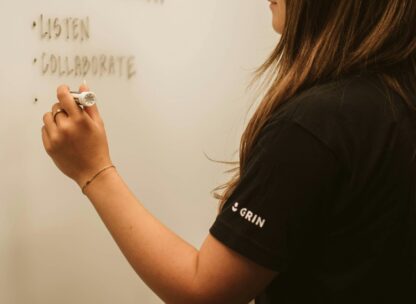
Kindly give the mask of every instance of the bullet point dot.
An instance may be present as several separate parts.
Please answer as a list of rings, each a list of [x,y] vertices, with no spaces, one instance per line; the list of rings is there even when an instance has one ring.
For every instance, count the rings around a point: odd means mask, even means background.
[[[37,25],[35,21],[32,23],[32,27],[36,27],[36,25]]]
[[[35,103],[38,102],[38,98],[35,98],[34,101]]]
[[[33,63],[36,63],[37,62],[37,58],[34,58],[33,61]]]

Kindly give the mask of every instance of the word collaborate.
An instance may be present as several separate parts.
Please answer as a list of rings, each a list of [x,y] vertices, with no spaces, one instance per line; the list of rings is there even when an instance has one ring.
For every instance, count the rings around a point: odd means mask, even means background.
[[[42,75],[71,76],[80,76],[84,77],[88,75],[97,76],[114,76],[127,77],[125,78],[130,79],[136,74],[134,62],[135,59],[133,55],[128,57],[122,56],[103,55],[95,56],[82,56],[78,55],[70,56],[63,56],[54,54],[42,53],[41,60],[41,67]]]
[[[67,77],[72,76],[76,77],[97,76],[112,76],[130,79],[135,76],[136,72],[135,67],[135,57],[126,55],[100,54],[95,55],[77,54],[62,54],[43,52],[40,56],[40,69],[43,76],[49,75],[50,76]],[[91,39],[90,28],[90,17],[68,17],[64,18],[52,17],[47,17],[41,14],[37,21],[33,21],[33,29],[38,28],[41,41],[54,41],[63,40],[68,43],[75,42],[87,43]],[[38,58],[34,58],[34,63],[39,62]],[[70,50],[69,46],[66,51]]]

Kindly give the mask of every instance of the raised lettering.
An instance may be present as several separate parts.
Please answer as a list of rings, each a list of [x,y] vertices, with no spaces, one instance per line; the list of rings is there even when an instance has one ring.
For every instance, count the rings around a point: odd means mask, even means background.
[[[40,29],[41,39],[44,39],[48,34],[48,33],[44,31],[43,20],[43,14],[41,14],[39,19]]]
[[[69,40],[70,38],[70,26],[71,18],[67,18],[65,19],[65,23],[66,39]]]
[[[58,56],[58,75],[61,76],[65,75],[65,71],[62,71],[61,62],[61,56]]]
[[[98,72],[98,58],[95,56],[93,56],[91,60],[91,69],[94,76],[96,76]]]
[[[88,57],[84,56],[82,59],[83,72],[83,76],[86,76],[88,74],[90,67],[90,63]]]
[[[132,56],[128,58],[127,66],[128,72],[128,79],[131,79],[136,73],[136,71],[134,65],[134,59],[136,59]]]
[[[52,32],[51,34],[52,28],[52,22],[50,18],[49,17],[47,22],[48,26],[48,30],[47,33],[44,34],[48,34],[47,35],[50,40],[52,37]]]
[[[101,55],[100,58],[100,76],[101,76],[106,73],[106,60],[107,60],[105,55]]]
[[[78,39],[79,35],[78,29],[79,25],[79,20],[78,18],[74,18],[72,21],[72,31],[73,39],[76,40]]]
[[[251,219],[253,215],[254,214],[250,211],[247,211],[245,218],[246,220],[251,221]]]
[[[82,74],[82,62],[80,56],[75,56],[75,76],[83,75]]]
[[[70,76],[74,71],[74,69],[72,68],[70,68],[69,63],[69,59],[66,55],[65,60],[66,72],[67,76]]]
[[[109,74],[110,74],[114,75],[115,73],[115,63],[114,58],[115,57],[111,56],[109,58],[108,68]]]
[[[46,63],[45,62],[46,53],[42,53],[42,58],[41,62],[42,70],[42,74],[44,75],[48,72],[49,66],[49,65],[50,64]]]
[[[56,73],[57,69],[57,58],[53,55],[51,55],[50,58],[50,71],[52,75]]]
[[[265,224],[266,220],[261,218],[262,217],[258,217],[257,222],[256,220],[256,225],[262,228],[263,228],[264,224]]]
[[[59,20],[60,19],[56,18],[55,17],[53,26],[54,28],[55,38],[59,38],[61,34],[62,30],[62,28],[59,22]]]
[[[89,29],[89,17],[86,17],[85,20],[81,20],[80,25],[81,41],[86,40],[88,40],[90,36]]]

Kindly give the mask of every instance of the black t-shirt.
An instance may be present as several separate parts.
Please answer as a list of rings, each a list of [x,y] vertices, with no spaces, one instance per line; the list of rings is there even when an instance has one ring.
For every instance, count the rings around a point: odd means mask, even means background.
[[[416,303],[416,213],[415,209],[416,167],[416,117],[401,98],[392,91],[386,91],[377,77],[363,74],[321,84],[300,93],[275,112],[261,133],[238,185],[209,231],[213,236],[228,247],[257,263],[280,273],[256,299],[256,303],[297,304]]]

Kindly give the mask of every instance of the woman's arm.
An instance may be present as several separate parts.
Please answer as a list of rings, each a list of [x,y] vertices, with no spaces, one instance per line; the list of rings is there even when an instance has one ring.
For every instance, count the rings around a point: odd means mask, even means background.
[[[197,250],[164,226],[155,218],[139,203],[115,170],[108,170],[87,187],[86,193],[122,251],[137,273],[149,287],[165,301],[169,303],[246,303],[265,287],[273,277],[274,273],[251,262],[219,243],[215,238],[208,236],[200,251]]]
[[[85,192],[120,248],[136,272],[157,295],[167,303],[246,303],[265,288],[276,275],[276,273],[254,263],[225,246],[209,234],[199,251],[172,232],[151,215],[134,196],[115,169],[109,169],[100,174],[85,190]],[[76,181],[81,187],[98,171],[111,163],[104,127],[96,106],[82,111],[74,102],[66,86],[61,86],[58,90],[59,103],[54,106],[54,112],[58,107],[65,110],[67,115],[59,114],[54,122],[52,113],[45,114],[44,119],[45,126],[42,130],[42,138],[46,150],[61,171]],[[91,158],[91,154],[97,157]]]

